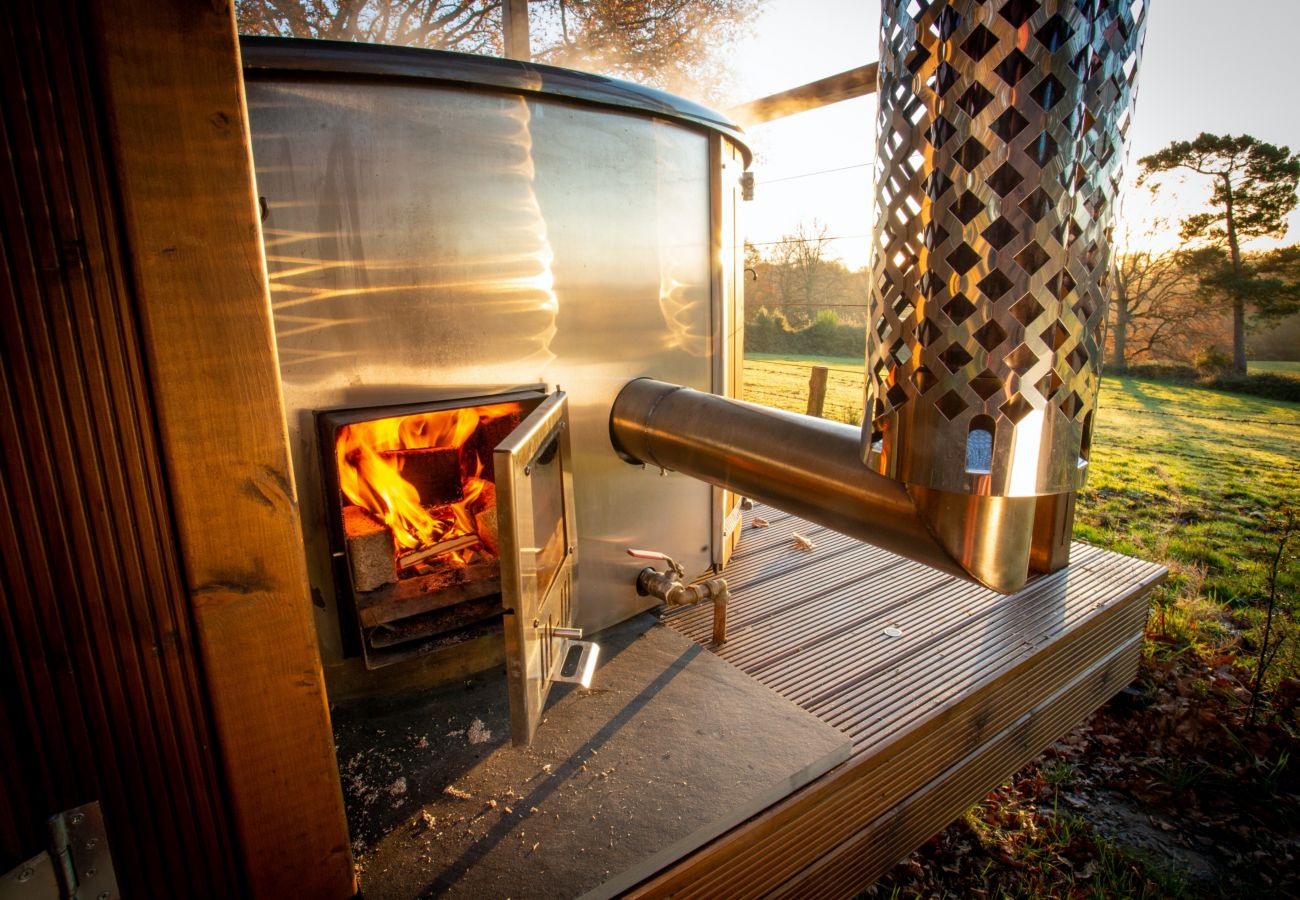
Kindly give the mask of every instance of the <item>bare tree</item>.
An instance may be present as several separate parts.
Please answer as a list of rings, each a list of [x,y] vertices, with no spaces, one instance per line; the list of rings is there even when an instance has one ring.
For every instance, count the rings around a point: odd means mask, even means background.
[[[500,17],[500,0],[236,0],[236,12],[241,32],[250,34],[394,44],[477,53],[500,53],[502,48]]]
[[[1187,340],[1196,335],[1207,316],[1207,309],[1196,296],[1197,282],[1184,265],[1182,256],[1178,251],[1156,252],[1148,249],[1123,253],[1117,258],[1112,282],[1109,366],[1122,369],[1133,359],[1159,355],[1174,342]]]
[[[787,308],[787,318],[794,323],[806,322],[813,317],[813,308],[827,303],[820,293],[825,279],[826,251],[830,242],[825,225],[814,218],[811,223],[801,221],[793,233],[783,236],[772,254],[781,298],[781,305]]]
[[[625,78],[716,101],[724,78],[720,62],[758,10],[758,0],[529,0],[532,55],[536,60]],[[394,44],[490,54],[502,52],[501,0],[236,0],[237,17],[243,33]]]

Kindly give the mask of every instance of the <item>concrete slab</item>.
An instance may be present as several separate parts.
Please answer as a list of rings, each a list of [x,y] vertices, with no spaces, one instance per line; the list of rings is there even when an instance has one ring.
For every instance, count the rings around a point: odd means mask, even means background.
[[[607,897],[632,885],[789,794],[848,758],[850,739],[646,614],[599,634],[603,655],[590,691],[558,685],[532,747],[511,747],[504,675],[490,675],[442,689],[416,701],[353,703],[335,710],[336,736],[350,822],[366,900],[420,897]]]

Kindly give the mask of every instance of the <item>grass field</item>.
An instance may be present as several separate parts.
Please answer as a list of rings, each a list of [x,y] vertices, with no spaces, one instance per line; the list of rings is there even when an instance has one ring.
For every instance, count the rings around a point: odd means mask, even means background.
[[[1292,361],[1252,361],[1248,363],[1248,374],[1266,374],[1283,375],[1300,379],[1300,362]]]
[[[1104,380],[1088,485],[1080,494],[1075,537],[1121,552],[1161,561],[1170,568],[1171,577],[1154,598],[1161,615],[1159,626],[1191,640],[1232,645],[1238,634],[1257,631],[1269,586],[1268,572],[1285,509],[1300,511],[1300,404],[1272,401],[1175,384],[1124,377]],[[862,417],[862,361],[756,356],[745,360],[745,399],[798,411],[805,410],[810,366],[824,364],[829,370],[825,417],[857,424]],[[1300,603],[1300,573],[1293,545],[1278,581],[1279,596],[1286,607]],[[1300,672],[1299,635],[1278,661],[1275,676]],[[1300,363],[1271,363],[1273,370],[1300,371]]]

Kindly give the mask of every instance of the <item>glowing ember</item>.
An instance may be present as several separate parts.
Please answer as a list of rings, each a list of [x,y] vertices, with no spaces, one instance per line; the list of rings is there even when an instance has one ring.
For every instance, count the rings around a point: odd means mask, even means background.
[[[375,515],[392,530],[396,551],[403,554],[422,550],[459,537],[476,535],[476,506],[492,500],[493,493],[484,491],[491,483],[482,478],[484,457],[492,448],[466,447],[467,443],[483,425],[505,417],[521,415],[523,406],[515,402],[486,406],[429,412],[349,424],[339,428],[336,441],[336,456],[341,490],[348,500]],[[460,497],[421,497],[419,490],[402,475],[408,455],[396,451],[455,449],[460,470]],[[474,548],[470,547],[442,554],[448,563],[466,564]],[[490,552],[486,542],[478,547],[479,552]]]

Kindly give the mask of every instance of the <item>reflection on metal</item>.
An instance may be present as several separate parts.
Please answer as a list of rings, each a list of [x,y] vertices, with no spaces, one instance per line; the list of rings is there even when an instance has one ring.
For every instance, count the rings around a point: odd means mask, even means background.
[[[722,398],[645,378],[631,381],[616,398],[609,421],[613,443],[624,459],[678,471],[767,503],[827,527],[1004,592],[1017,590],[1027,579],[1036,498],[982,497],[908,486],[870,471],[860,462],[858,429],[847,425]]]
[[[317,624],[330,691],[355,697],[379,682],[342,651],[328,544],[318,523],[326,521],[312,410],[449,400],[541,383],[563,385],[569,393],[582,576],[574,618],[592,632],[654,605],[631,588],[637,568],[623,553],[629,542],[670,547],[693,574],[712,564],[710,488],[686,478],[655,479],[622,464],[608,448],[608,413],[614,397],[627,380],[644,374],[706,390],[715,385],[715,325],[711,311],[710,192],[719,175],[709,147],[715,141],[738,170],[748,152],[705,126],[706,111],[638,87],[541,66],[404,48],[271,40],[245,42],[246,86],[259,193],[267,199],[266,237],[287,422],[312,586],[319,591]],[[742,259],[739,243],[716,263],[727,273]]]
[[[1143,0],[1018,0],[995,3],[940,0],[928,4],[886,0],[883,11],[876,209],[864,456],[874,470],[908,483],[946,491],[1002,496],[1060,493],[1078,489],[1086,476],[1086,420],[1096,407],[1111,225],[1146,18]],[[978,419],[992,432],[991,462],[986,473],[967,464],[968,437]]]
[[[477,164],[493,176],[477,190],[478,215],[498,230],[491,241],[480,241],[471,228],[449,236],[440,259],[418,256],[418,244],[385,235],[388,223],[368,222],[374,198],[361,195],[369,186],[359,155],[369,149],[357,147],[349,130],[335,136],[322,173],[321,202],[313,209],[297,199],[270,196],[268,221],[264,227],[267,268],[282,366],[337,365],[353,355],[335,347],[356,344],[355,335],[365,332],[388,344],[392,327],[429,330],[430,301],[459,304],[439,326],[451,341],[469,342],[482,321],[500,327],[504,349],[529,370],[539,370],[550,361],[558,306],[551,267],[554,255],[534,188],[530,108],[522,97],[494,98],[488,110],[465,110],[459,126],[476,130]],[[464,172],[431,172],[409,186],[445,186]],[[338,92],[330,102],[344,116],[356,116],[348,92]],[[377,242],[394,255],[371,255],[366,246]],[[301,90],[313,99],[323,99],[310,87]],[[364,329],[367,323],[384,323],[384,327]],[[333,329],[334,337],[319,334]]]
[[[624,110],[724,134],[739,146],[748,163],[749,153],[742,134],[732,121],[695,102],[649,87],[591,73],[486,56],[352,42],[330,42],[302,39],[241,36],[240,49],[246,77],[259,78],[270,72],[279,79],[287,76],[349,81],[357,77],[396,79],[443,89],[456,87],[575,101],[609,110]]]
[[[539,723],[551,685],[568,660],[572,639],[577,549],[573,495],[573,463],[565,393],[558,392],[546,400],[497,446],[493,453],[499,529],[501,579],[512,738],[516,746],[529,744]]]
[[[877,90],[877,62],[866,65],[745,103],[728,110],[728,115],[745,127],[756,125],[842,101],[871,94]]]

